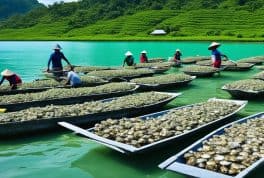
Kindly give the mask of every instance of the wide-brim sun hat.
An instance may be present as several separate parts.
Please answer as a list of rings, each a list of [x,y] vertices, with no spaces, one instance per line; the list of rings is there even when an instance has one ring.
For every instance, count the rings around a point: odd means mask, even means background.
[[[10,70],[6,69],[5,70],[1,72],[2,77],[3,76],[7,76],[6,77],[14,75],[15,73]]]
[[[129,51],[128,50],[125,54],[125,56],[132,56],[133,54]]]
[[[216,47],[216,48],[220,46],[222,44],[215,42],[213,42],[209,45],[208,50],[210,50],[215,47]]]
[[[180,52],[180,49],[176,49],[176,52]]]
[[[56,50],[61,50],[63,48],[58,44],[57,43],[53,49]]]
[[[147,54],[147,52],[148,51],[144,50],[140,53],[145,54]]]

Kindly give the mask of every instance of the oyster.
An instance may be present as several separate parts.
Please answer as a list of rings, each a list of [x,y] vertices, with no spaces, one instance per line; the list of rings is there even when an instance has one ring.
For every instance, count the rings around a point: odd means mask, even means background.
[[[90,76],[95,76],[105,78],[121,77],[131,77],[145,75],[149,75],[153,74],[153,71],[149,69],[120,69],[118,70],[108,70],[98,71],[94,71],[89,73]]]
[[[259,73],[258,73],[253,76],[254,79],[257,79],[264,80],[264,71]]]
[[[112,111],[116,111],[122,109],[132,108],[146,106],[152,104],[154,104],[158,102],[163,101],[171,97],[172,96],[164,93],[150,92],[146,92],[144,93],[139,93],[125,96],[116,98],[112,100],[104,102],[98,101],[86,102],[82,104],[66,105],[49,105],[45,107],[34,107],[16,112],[4,113],[0,115],[0,124],[8,123],[13,122],[21,122],[25,121],[34,120],[50,119],[55,117],[58,118],[64,118],[76,116],[81,116],[90,114],[97,113]],[[112,135],[112,133],[104,131],[104,134],[108,135]],[[125,126],[129,128],[131,125],[128,121]],[[117,121],[111,121],[110,124],[114,124]]]
[[[190,80],[193,78],[189,75],[183,74],[166,74],[168,75],[163,75],[151,77],[139,78],[134,79],[130,80],[131,82],[139,84],[163,84],[179,82]]]
[[[264,118],[258,118],[253,120],[249,120],[245,123],[238,123],[226,129],[223,135],[215,135],[204,142],[202,147],[197,149],[197,151],[192,150],[186,153],[185,153],[184,157],[187,164],[223,173],[229,175],[236,175],[251,165],[258,160],[264,157],[260,150],[263,148],[264,140]],[[204,159],[205,155],[207,155],[206,160],[214,156],[214,161],[210,160],[211,161],[206,162],[206,166],[201,165],[200,162],[196,161],[195,162],[192,160],[197,160]],[[210,153],[215,153],[209,157],[208,151],[201,149],[205,146],[210,146]],[[222,155],[219,155],[218,151],[222,151]],[[219,146],[219,143],[223,143],[223,145]],[[224,152],[221,150],[225,150]]]
[[[133,118],[131,119],[125,118],[118,120],[113,124],[113,120],[109,119],[95,125],[95,134],[113,140],[117,140],[120,142],[139,147],[173,136],[179,135],[213,121],[231,113],[238,109],[240,106],[234,103],[227,102],[221,101],[207,101],[209,102],[200,103],[195,105],[191,107],[182,108],[173,110],[166,114],[155,118],[150,117],[145,120],[138,118]],[[206,159],[211,158],[211,154],[206,154],[201,158]],[[106,130],[113,134],[105,135],[105,130]],[[118,138],[121,137],[122,139]]]
[[[40,101],[52,99],[66,98],[71,97],[85,96],[95,94],[111,93],[114,92],[128,91],[135,88],[135,85],[128,83],[123,82],[125,83],[111,83],[94,87],[73,88],[69,89],[59,88],[51,89],[43,92],[33,93],[18,94],[14,95],[9,95],[1,96],[1,99],[0,104],[4,104],[19,103],[34,101]]]
[[[263,91],[264,89],[264,81],[260,80],[248,79],[244,79],[246,80],[240,80],[224,85],[224,88],[231,90],[236,90],[253,91]]]

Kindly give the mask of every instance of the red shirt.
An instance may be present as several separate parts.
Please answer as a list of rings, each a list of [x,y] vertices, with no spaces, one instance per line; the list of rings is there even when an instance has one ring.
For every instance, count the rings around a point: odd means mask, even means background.
[[[15,73],[14,75],[6,77],[4,77],[5,79],[9,81],[10,85],[15,85],[13,84],[17,85],[15,84],[21,84],[22,82],[21,78],[17,75]]]
[[[147,56],[145,56],[141,55],[140,58],[140,63],[144,63],[148,62]]]

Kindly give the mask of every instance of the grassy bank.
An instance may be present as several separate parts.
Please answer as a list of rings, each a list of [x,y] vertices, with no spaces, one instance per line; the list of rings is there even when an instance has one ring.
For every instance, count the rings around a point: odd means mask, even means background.
[[[215,10],[209,10],[176,11],[172,10],[151,10],[137,13],[132,15],[122,16],[112,20],[100,20],[94,24],[79,28],[69,29],[67,18],[61,21],[51,22],[43,21],[29,28],[13,29],[0,29],[0,40],[133,40],[175,40],[210,41],[214,40],[229,41],[264,41],[264,26],[263,22],[264,18],[264,11],[260,10],[253,13],[241,10],[240,11],[226,10],[219,9]],[[164,29],[169,33],[165,36],[152,36],[148,34],[155,29]]]

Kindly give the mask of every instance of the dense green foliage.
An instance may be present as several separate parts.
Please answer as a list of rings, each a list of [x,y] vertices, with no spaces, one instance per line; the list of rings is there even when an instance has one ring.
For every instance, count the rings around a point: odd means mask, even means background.
[[[209,0],[205,1],[201,0],[103,0],[81,0],[83,1],[68,3],[57,3],[48,7],[41,7],[30,12],[25,15],[14,16],[0,24],[0,39],[84,39],[144,39],[149,38],[149,34],[153,29],[165,29],[168,35],[160,38],[165,39],[187,39],[194,36],[203,39],[237,39],[246,40],[250,39],[261,40],[264,36],[263,28],[264,12],[264,0]],[[150,37],[152,39],[160,37]]]
[[[10,15],[18,14],[22,14],[27,12],[33,9],[34,8],[42,6],[37,0],[1,0],[0,3],[0,19],[2,19],[12,16]]]

